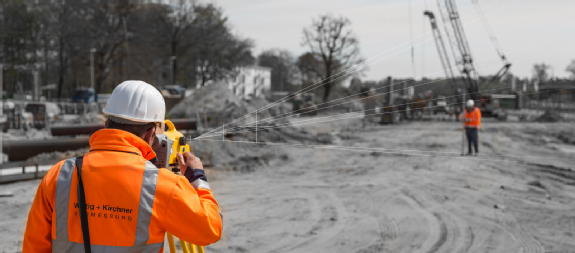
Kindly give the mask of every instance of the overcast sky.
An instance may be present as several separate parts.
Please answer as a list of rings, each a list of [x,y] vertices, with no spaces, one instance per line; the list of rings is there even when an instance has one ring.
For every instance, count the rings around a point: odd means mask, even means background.
[[[221,7],[228,18],[235,34],[245,38],[252,38],[256,43],[255,55],[259,54],[262,50],[273,48],[288,49],[296,57],[308,49],[301,45],[303,28],[310,25],[313,18],[326,13],[345,16],[351,20],[353,29],[360,42],[360,50],[363,57],[373,63],[365,73],[364,80],[380,80],[389,75],[399,78],[412,77],[444,77],[439,58],[432,35],[429,20],[423,16],[424,10],[429,9],[440,19],[436,0],[411,0],[411,12],[409,0],[267,0],[207,0]],[[552,66],[554,75],[558,77],[567,77],[566,67],[575,57],[575,0],[478,0],[506,56],[512,63],[511,72],[521,77],[531,76],[532,64],[543,62]],[[476,65],[481,75],[495,74],[502,65],[471,0],[456,0],[456,1]],[[413,38],[414,49],[415,69],[411,65],[411,38]]]

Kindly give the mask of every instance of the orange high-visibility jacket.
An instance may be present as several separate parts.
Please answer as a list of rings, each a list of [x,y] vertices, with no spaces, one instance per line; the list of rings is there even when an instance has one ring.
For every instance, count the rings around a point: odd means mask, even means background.
[[[103,129],[93,134],[90,140],[90,152],[83,157],[82,176],[86,198],[92,252],[163,252],[164,240],[166,231],[190,243],[203,246],[218,241],[222,233],[222,220],[219,207],[206,181],[198,179],[191,183],[183,176],[178,176],[169,170],[156,168],[149,160],[156,156],[148,144],[138,137],[125,131],[112,129]],[[40,184],[29,214],[23,245],[23,252],[84,252],[77,194],[78,181],[74,158],[60,162],[50,169]]]
[[[480,128],[481,120],[481,113],[480,109],[476,107],[472,112],[467,112],[469,111],[465,110],[465,120],[464,125],[465,127],[476,128]]]

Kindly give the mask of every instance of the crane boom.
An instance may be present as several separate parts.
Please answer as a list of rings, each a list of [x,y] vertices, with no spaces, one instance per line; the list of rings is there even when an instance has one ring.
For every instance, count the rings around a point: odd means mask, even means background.
[[[478,93],[479,89],[477,81],[479,76],[474,66],[470,48],[466,38],[458,11],[454,1],[452,0],[445,0],[444,8],[441,8],[440,0],[438,0],[438,4],[441,10],[445,10],[442,14],[447,21],[451,24],[453,31],[453,40],[457,43],[455,43],[459,52],[456,62],[460,71],[463,75],[466,84],[467,91],[474,99],[478,97]]]
[[[438,29],[436,19],[434,15],[431,11],[425,11],[424,14],[429,17],[436,46],[444,71],[449,83],[454,90],[455,94],[457,94],[455,83],[455,78],[447,52],[443,40],[440,30]]]
[[[496,37],[488,22],[482,9],[479,4],[478,0],[472,0],[472,4],[473,3],[477,11],[485,29],[497,53],[501,59],[504,65],[491,79],[487,84],[486,84],[481,88],[488,89],[490,85],[500,80],[508,71],[512,64],[507,60],[507,58],[503,52],[503,50]]]
[[[466,85],[467,92],[470,93],[472,99],[477,99],[479,96],[479,75],[474,65],[471,52],[456,5],[454,0],[437,0],[438,7],[444,23],[451,23],[451,30],[445,26],[445,31],[446,35],[450,40],[451,49],[457,66],[462,75]],[[481,83],[484,90],[499,80],[507,73],[511,65],[505,56],[498,42],[485,17],[485,15],[481,9],[477,0],[472,0],[488,33],[493,44],[504,65],[489,81]]]

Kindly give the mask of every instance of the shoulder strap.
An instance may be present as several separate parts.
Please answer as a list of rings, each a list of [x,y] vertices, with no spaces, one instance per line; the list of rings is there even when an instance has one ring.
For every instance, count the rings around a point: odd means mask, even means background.
[[[78,178],[78,199],[80,210],[81,227],[82,229],[84,244],[84,249],[86,253],[91,253],[89,230],[88,219],[86,210],[87,210],[83,183],[81,175],[81,170],[83,162],[83,156],[81,156],[76,158],[76,166],[78,170],[77,172]]]

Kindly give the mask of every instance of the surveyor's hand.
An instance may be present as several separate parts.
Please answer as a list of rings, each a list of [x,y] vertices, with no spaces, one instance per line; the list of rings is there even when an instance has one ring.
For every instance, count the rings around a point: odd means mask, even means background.
[[[203,171],[203,166],[201,160],[197,157],[196,157],[189,152],[186,152],[182,153],[178,153],[177,155],[178,161],[180,168],[182,174],[185,174],[185,172],[188,167],[188,166],[192,169],[202,169]]]

